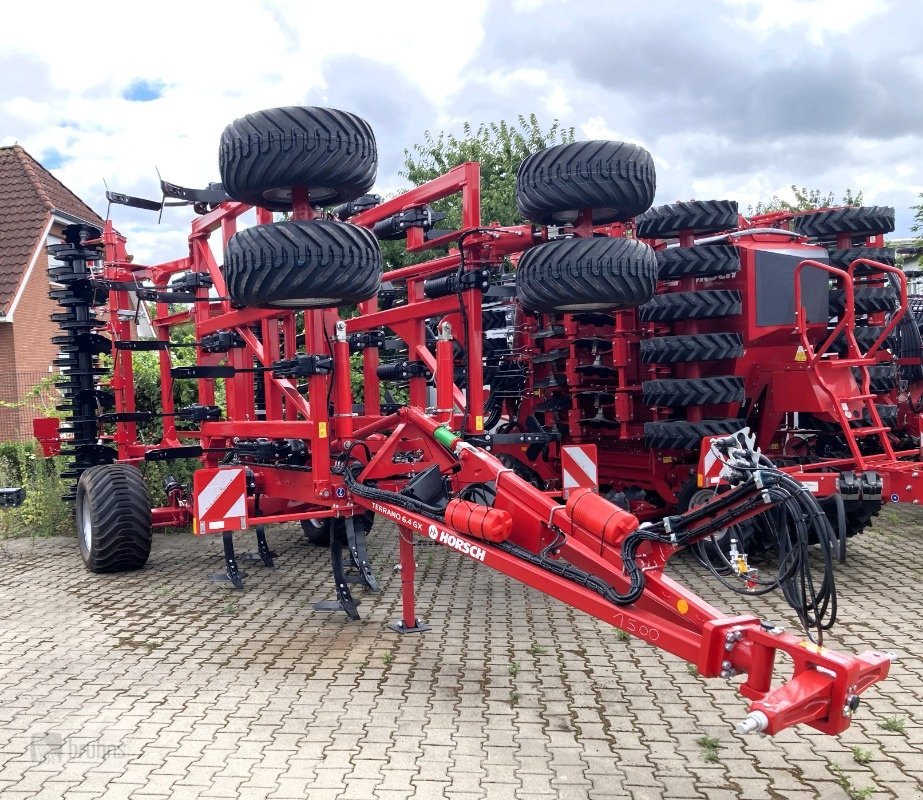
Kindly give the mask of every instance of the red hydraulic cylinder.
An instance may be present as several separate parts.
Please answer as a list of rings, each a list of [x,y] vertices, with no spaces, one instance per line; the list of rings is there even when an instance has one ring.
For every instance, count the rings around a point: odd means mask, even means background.
[[[439,336],[436,344],[437,356],[437,364],[435,373],[436,395],[436,419],[442,422],[451,423],[454,406],[453,392],[454,376],[453,342],[450,322],[443,322],[440,327]]]
[[[453,499],[448,504],[445,511],[445,518],[448,525],[465,534],[491,542],[502,542],[509,538],[512,531],[512,516],[506,511],[485,506],[465,500]]]
[[[575,524],[591,532],[598,534],[604,543],[617,544],[627,535],[639,527],[639,520],[633,515],[601,497],[590,489],[578,489],[571,494],[566,504],[566,510]]]
[[[334,367],[333,371],[334,387],[334,426],[336,436],[342,439],[349,439],[353,433],[352,396],[349,344],[346,338],[345,322],[339,321],[336,324],[336,338],[333,344]]]

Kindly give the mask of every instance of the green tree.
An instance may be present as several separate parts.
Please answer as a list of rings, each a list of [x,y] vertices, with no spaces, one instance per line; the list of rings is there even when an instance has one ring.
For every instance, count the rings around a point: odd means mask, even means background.
[[[749,206],[748,213],[753,215],[784,211],[803,211],[834,206],[862,206],[863,194],[861,190],[855,194],[851,188],[846,189],[842,198],[839,202],[835,201],[834,192],[797,186],[793,184],[791,189],[795,199],[794,204],[776,195],[768,201],[759,201],[755,206]]]
[[[911,231],[918,234],[923,230],[923,203],[911,207],[915,211],[914,223],[911,227]],[[923,237],[917,236],[917,246],[923,246]],[[923,192],[919,196],[922,201],[923,199]]]
[[[512,225],[521,221],[515,202],[515,176],[520,163],[530,154],[547,147],[574,141],[574,128],[562,128],[557,120],[545,131],[534,113],[527,117],[520,115],[514,123],[504,121],[481,124],[475,130],[468,122],[464,125],[462,135],[426,132],[423,143],[414,145],[411,150],[405,150],[402,175],[418,186],[439,176],[459,164],[470,161],[479,161],[481,170],[481,215],[484,222],[496,221],[503,225]],[[456,228],[460,225],[460,198],[450,198],[442,209],[448,214],[447,224]]]
[[[563,128],[556,119],[546,131],[534,113],[527,117],[521,115],[512,123],[505,121],[485,123],[475,128],[465,122],[461,134],[425,132],[421,142],[404,152],[404,167],[399,174],[417,186],[436,178],[458,165],[470,161],[480,162],[481,194],[481,218],[484,223],[495,221],[503,225],[512,225],[522,222],[515,203],[515,176],[520,163],[530,154],[550,146],[573,142],[575,137],[574,128]],[[388,269],[431,258],[426,254],[406,254],[403,242],[383,242],[383,252]],[[441,229],[457,230],[461,225],[461,197],[456,195],[434,204],[434,211],[446,213],[446,219],[435,226]]]

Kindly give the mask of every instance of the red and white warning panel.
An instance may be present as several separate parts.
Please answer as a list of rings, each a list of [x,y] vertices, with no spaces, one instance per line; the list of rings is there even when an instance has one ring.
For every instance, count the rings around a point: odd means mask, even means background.
[[[246,477],[245,468],[198,469],[193,475],[194,505],[193,532],[200,535],[204,534],[242,530],[247,528]]]
[[[580,488],[588,488],[598,492],[598,473],[597,450],[596,445],[568,445],[561,448],[562,473],[564,495],[566,499],[572,490]]]

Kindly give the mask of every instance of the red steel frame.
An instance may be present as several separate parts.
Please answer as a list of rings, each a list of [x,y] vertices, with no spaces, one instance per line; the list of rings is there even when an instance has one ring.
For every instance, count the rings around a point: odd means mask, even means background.
[[[648,544],[639,551],[647,588],[637,603],[617,607],[595,592],[485,542],[474,535],[387,502],[376,502],[349,492],[342,476],[331,470],[331,457],[362,441],[370,454],[358,478],[386,489],[400,489],[412,474],[437,463],[456,493],[471,483],[493,482],[496,487],[495,513],[512,522],[509,542],[537,553],[553,546],[552,555],[604,580],[621,593],[629,587],[620,554],[623,537],[577,523],[570,509],[515,475],[490,453],[439,431],[442,425],[460,433],[477,434],[483,431],[482,296],[476,288],[462,292],[469,323],[467,338],[458,342],[469,353],[468,395],[453,383],[452,339],[464,335],[456,295],[426,300],[422,281],[458,269],[461,253],[452,249],[447,256],[384,273],[383,280],[407,282],[407,305],[379,311],[375,297],[361,305],[361,315],[338,325],[335,311],[304,311],[305,351],[333,357],[333,375],[311,375],[305,398],[291,380],[265,373],[265,417],[257,417],[252,372],[225,379],[227,421],[203,422],[196,431],[178,430],[169,416],[164,419],[163,441],[154,446],[138,442],[135,423],[117,423],[112,439],[122,462],[138,462],[151,452],[195,439],[206,449],[202,464],[214,468],[234,438],[304,439],[311,457],[307,468],[297,469],[261,464],[251,465],[260,505],[249,497],[250,525],[355,514],[366,508],[396,521],[400,529],[404,626],[415,627],[413,534],[422,534],[695,664],[704,677],[748,675],[740,690],[765,718],[769,734],[801,722],[829,734],[846,729],[856,696],[888,673],[889,656],[874,651],[857,657],[840,654],[763,624],[753,616],[727,617],[662,573],[675,547]],[[158,303],[153,322],[159,339],[169,342],[171,328],[192,323],[197,339],[217,331],[236,330],[247,345],[226,355],[197,352],[197,364],[214,365],[225,359],[240,370],[271,363],[296,354],[296,314],[291,311],[232,307],[221,270],[207,243],[216,230],[226,243],[249,206],[228,201],[193,221],[188,257],[146,268],[129,260],[123,239],[108,222],[100,240],[105,252],[101,277],[114,281],[145,281],[162,290],[177,273],[202,272],[211,276],[218,299],[207,301],[205,288],[191,310],[172,314],[166,303]],[[466,163],[429,183],[352,218],[353,224],[370,226],[396,212],[462,194],[462,230],[473,231],[464,243],[466,267],[494,265],[549,237],[547,228],[480,226],[478,164]],[[390,328],[407,344],[408,353],[435,373],[437,409],[428,416],[426,378],[409,380],[409,404],[394,415],[381,415],[377,350],[363,352],[365,395],[363,414],[353,414],[349,351],[344,333],[381,329]],[[132,351],[114,349],[112,386],[118,412],[134,411]],[[629,349],[637,339],[635,311],[618,314],[615,353],[627,383],[637,380],[637,366],[629,366]],[[131,338],[128,292],[111,290],[109,332],[115,340]],[[154,509],[154,525],[175,525],[189,522],[191,501],[174,492],[168,507]],[[457,241],[458,232],[425,243],[421,229],[409,230],[407,251],[416,252]],[[771,687],[776,652],[785,652],[794,663],[792,678],[782,686]],[[160,354],[163,411],[173,411],[170,353]],[[435,356],[426,344],[424,319],[443,319]],[[294,193],[294,219],[313,219],[306,192]],[[214,404],[214,380],[198,379],[199,403]],[[623,441],[637,441],[638,425],[627,421],[619,430]],[[592,236],[586,213],[567,232]],[[638,449],[633,456],[638,467],[650,466],[651,454]],[[628,421],[631,397],[617,401]],[[394,455],[423,452],[414,464]],[[271,214],[257,208],[258,223],[271,222]],[[621,236],[620,225],[595,231]],[[332,398],[333,416],[328,416],[327,395]]]

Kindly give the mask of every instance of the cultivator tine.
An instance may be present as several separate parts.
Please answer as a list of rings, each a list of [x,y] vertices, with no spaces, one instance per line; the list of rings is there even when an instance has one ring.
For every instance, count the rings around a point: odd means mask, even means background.
[[[265,527],[262,525],[257,525],[255,530],[256,534],[257,549],[257,553],[245,553],[240,555],[240,560],[244,562],[251,563],[261,562],[267,567],[274,568],[274,558],[278,556],[276,552],[270,549],[265,533]]]
[[[344,611],[351,621],[360,619],[357,607],[359,603],[353,598],[348,586],[343,557],[343,550],[347,543],[345,526],[331,525],[330,547],[331,565],[335,583],[337,600],[331,601],[320,601],[313,606],[315,611]]]
[[[355,525],[353,516],[344,519],[346,538],[352,560],[358,570],[362,582],[370,591],[375,592],[379,591],[379,584],[373,573],[371,564],[368,557],[365,542],[365,533]]]
[[[236,590],[243,591],[244,587],[243,578],[246,577],[246,573],[239,570],[234,550],[233,539],[233,535],[230,531],[223,534],[223,552],[225,563],[225,571],[208,575],[207,578],[210,582],[221,583],[230,583]]]

